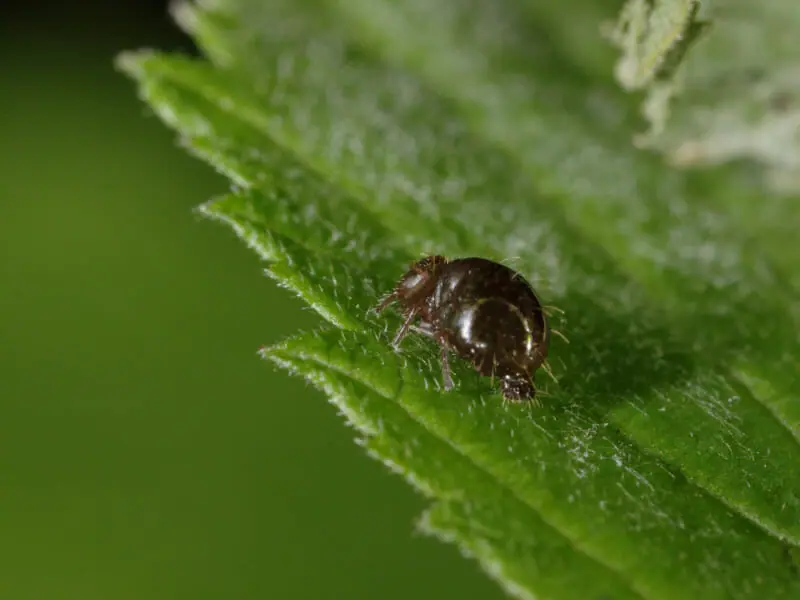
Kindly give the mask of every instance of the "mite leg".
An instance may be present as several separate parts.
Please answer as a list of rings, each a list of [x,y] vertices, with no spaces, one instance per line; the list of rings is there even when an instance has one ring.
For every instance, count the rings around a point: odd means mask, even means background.
[[[554,334],[560,338],[565,342],[568,344],[570,343],[566,336],[561,332],[559,330],[553,329],[551,327],[550,332]]]
[[[442,372],[444,387],[447,392],[453,389],[454,385],[448,358],[448,349],[443,340],[439,341],[441,348],[441,354]]]
[[[395,301],[396,297],[396,293],[393,291],[386,296],[380,303],[379,305],[374,308],[375,313],[378,314],[388,307],[391,303]]]
[[[437,335],[432,325],[427,322],[423,322],[418,325],[411,325],[410,329],[415,332],[424,335],[437,341],[440,346],[440,354],[442,367],[444,387],[446,391],[451,390],[454,386],[451,373],[448,356],[448,349],[442,336]]]
[[[445,339],[445,336],[441,334],[433,334],[434,339],[436,340],[440,347],[440,355],[442,367],[442,374],[444,387],[445,391],[453,390],[454,386],[448,355],[448,346]],[[422,328],[429,327],[426,323]]]
[[[415,332],[437,340],[433,326],[427,322],[422,322],[418,325],[411,325],[410,329]]]
[[[399,345],[402,341],[405,336],[408,332],[411,326],[412,321],[416,316],[416,311],[411,310],[407,315],[405,320],[401,326],[398,330],[392,342],[392,344],[397,351]]]

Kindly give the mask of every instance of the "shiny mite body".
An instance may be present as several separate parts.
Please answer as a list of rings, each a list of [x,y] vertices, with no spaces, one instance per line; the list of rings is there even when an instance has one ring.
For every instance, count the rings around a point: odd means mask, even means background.
[[[410,329],[433,338],[440,345],[445,390],[450,390],[453,386],[448,359],[449,350],[472,363],[479,374],[498,378],[505,399],[517,401],[532,400],[536,394],[532,375],[546,360],[549,344],[550,332],[543,308],[533,289],[522,276],[504,265],[482,258],[468,258],[449,260],[441,256],[428,256],[414,264],[377,308],[378,313],[396,300],[405,318],[393,341],[397,347]],[[417,318],[420,325],[412,325]]]

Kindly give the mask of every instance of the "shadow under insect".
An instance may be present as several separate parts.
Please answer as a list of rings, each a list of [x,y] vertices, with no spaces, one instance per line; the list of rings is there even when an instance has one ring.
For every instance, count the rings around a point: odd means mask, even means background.
[[[674,386],[692,377],[696,365],[690,355],[655,311],[607,311],[591,296],[572,291],[560,300],[569,321],[566,332],[571,342],[569,346],[556,343],[551,353],[559,383],[547,386],[558,403],[578,404],[594,413],[604,413],[612,409],[618,402],[641,402],[655,390],[663,386]]]

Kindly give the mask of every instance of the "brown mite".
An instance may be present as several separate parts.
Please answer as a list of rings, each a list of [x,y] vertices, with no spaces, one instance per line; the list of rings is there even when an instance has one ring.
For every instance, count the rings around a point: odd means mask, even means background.
[[[544,310],[533,289],[522,276],[504,265],[477,257],[448,260],[442,256],[428,256],[413,264],[408,272],[399,280],[394,289],[375,309],[379,313],[396,300],[405,318],[393,341],[396,348],[410,329],[432,338],[440,345],[444,385],[446,391],[454,388],[447,355],[450,350],[470,362],[481,375],[499,378],[503,398],[514,401],[532,400],[536,394],[532,374],[545,363],[549,347],[550,331]],[[417,318],[420,324],[412,325]]]

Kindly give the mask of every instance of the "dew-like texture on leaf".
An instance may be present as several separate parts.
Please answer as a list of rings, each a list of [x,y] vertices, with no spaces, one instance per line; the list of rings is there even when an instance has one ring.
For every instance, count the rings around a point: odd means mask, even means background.
[[[268,275],[294,291],[333,327],[266,349],[265,356],[316,383],[362,432],[367,449],[433,499],[422,528],[458,545],[519,598],[747,599],[800,597],[800,578],[791,557],[800,545],[800,302],[800,250],[786,245],[785,212],[761,210],[757,186],[731,169],[680,174],[630,146],[632,102],[602,76],[603,40],[592,38],[598,53],[571,47],[575,40],[547,8],[513,0],[302,0],[211,0],[176,11],[211,61],[150,53],[125,55],[119,64],[139,82],[142,95],[192,152],[232,179],[232,193],[205,203],[199,211],[228,225],[265,260]],[[429,340],[409,335],[398,354],[389,345],[400,316],[371,311],[413,260],[428,253],[493,258],[521,271],[548,304],[565,311],[552,320],[571,342],[554,338],[550,352],[557,385],[537,373],[537,386],[547,391],[541,408],[503,404],[492,383],[454,359],[455,392],[443,393],[437,350]]]

